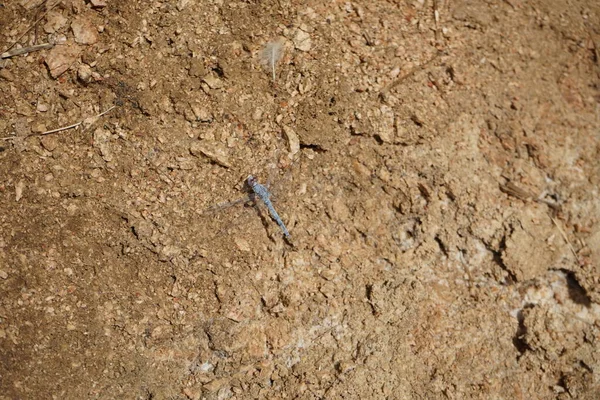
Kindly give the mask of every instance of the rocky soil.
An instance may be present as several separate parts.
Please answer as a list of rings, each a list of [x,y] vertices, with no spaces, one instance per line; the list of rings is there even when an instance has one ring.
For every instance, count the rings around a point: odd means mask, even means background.
[[[539,0],[265,1],[184,0],[158,1],[13,0],[0,5],[0,399],[600,399],[600,4],[596,1]],[[274,204],[292,235],[287,240],[262,204],[226,204],[247,194],[246,178],[250,173],[271,185]]]

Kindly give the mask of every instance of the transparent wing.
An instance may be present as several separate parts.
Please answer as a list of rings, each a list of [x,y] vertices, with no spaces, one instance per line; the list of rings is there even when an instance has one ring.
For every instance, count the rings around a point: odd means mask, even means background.
[[[249,224],[253,214],[256,218],[257,209],[254,208],[250,209],[240,210],[237,206],[244,204],[259,206],[258,212],[264,214],[270,221],[269,213],[264,209],[264,205],[255,197],[254,193],[250,193],[232,201],[223,201],[207,208],[202,214],[211,219],[221,220],[222,224],[218,230],[216,236],[220,236],[234,227],[244,230],[243,226]],[[285,199],[292,190],[291,185],[293,167],[297,160],[282,166],[283,163],[278,163],[277,159],[268,167],[268,178],[265,183],[264,176],[258,176],[258,181],[265,184],[272,196],[271,199],[278,213],[285,213],[285,209],[280,209],[285,203]],[[234,214],[234,209],[237,210]]]
[[[221,202],[210,207],[205,210],[202,214],[211,214],[216,213],[227,210],[232,207],[237,205],[254,201],[253,196],[249,194],[232,201],[227,201]]]
[[[252,201],[250,195],[246,195],[233,201],[225,201],[214,205],[204,210],[201,215],[204,222],[202,224],[202,230],[207,233],[210,241],[221,237],[230,235],[233,231],[244,230],[243,226],[247,224],[251,215],[246,208],[241,206],[248,204]]]

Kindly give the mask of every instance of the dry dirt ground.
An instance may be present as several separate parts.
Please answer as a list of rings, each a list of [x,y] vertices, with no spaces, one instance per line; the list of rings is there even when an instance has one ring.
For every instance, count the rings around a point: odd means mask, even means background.
[[[4,0],[0,6],[0,64],[0,399],[598,399],[600,394],[600,6],[596,0],[408,0],[388,1],[192,0],[164,1]],[[251,173],[272,183],[276,206],[292,235],[288,241],[261,205],[221,206],[245,194],[244,179]],[[273,41],[283,47],[274,69],[261,64],[263,47]],[[16,56],[17,49],[47,43],[47,47]]]

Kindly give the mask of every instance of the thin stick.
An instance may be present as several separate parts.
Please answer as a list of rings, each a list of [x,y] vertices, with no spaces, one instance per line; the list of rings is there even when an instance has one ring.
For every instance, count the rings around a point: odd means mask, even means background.
[[[32,134],[28,136],[37,136],[35,135],[41,136],[59,132],[62,131],[74,128],[84,123],[87,119],[85,119],[73,125],[72,125],[48,131],[38,134]],[[111,106],[110,108],[103,112],[91,118],[95,119],[99,118],[106,114],[115,108],[117,107],[115,106]]]
[[[594,48],[594,56],[596,64],[600,64],[600,53],[597,42],[595,41],[593,35],[592,37],[591,33],[588,33],[589,36],[591,41]]]
[[[439,50],[434,56],[424,63],[420,65],[415,67],[410,71],[389,84],[380,91],[379,96],[383,97],[392,89],[399,85],[403,82],[410,77],[414,75],[419,71],[424,69],[441,55],[445,53]]]
[[[0,56],[1,59],[9,58],[15,56],[36,51],[47,49],[54,47],[54,43],[45,43],[43,44],[35,45],[33,46],[16,49],[2,53]]]
[[[523,201],[533,200],[541,204],[545,204],[551,208],[556,211],[560,209],[560,205],[551,202],[541,197],[541,194],[537,196],[530,192],[526,190],[519,187],[511,181],[510,181],[504,185],[500,184],[500,190],[505,193],[513,196],[518,198]]]
[[[513,1],[507,0],[502,0],[506,3],[514,10],[516,10],[516,6],[511,2]]]
[[[576,261],[579,263],[577,254],[575,250],[571,244],[566,234],[562,229],[558,222],[555,218],[551,217],[552,220],[563,238],[568,245],[574,256]]]
[[[435,28],[435,35],[436,45],[439,41],[439,25],[440,15],[438,7],[438,0],[433,0],[433,12]]]
[[[26,137],[37,135],[41,136],[59,132],[78,127],[80,125],[84,122],[82,121],[81,121],[74,124],[67,126],[63,127],[37,134],[31,134]]]
[[[51,134],[71,129],[78,127],[86,121],[90,119],[90,118],[87,118],[83,120],[71,125],[58,128],[40,133],[33,133],[24,137],[27,138],[34,136],[42,136]],[[117,107],[113,106],[105,111],[95,116],[91,117],[92,119],[96,119],[106,114]],[[9,140],[19,138],[16,136],[12,136],[8,137],[0,138],[0,140]]]

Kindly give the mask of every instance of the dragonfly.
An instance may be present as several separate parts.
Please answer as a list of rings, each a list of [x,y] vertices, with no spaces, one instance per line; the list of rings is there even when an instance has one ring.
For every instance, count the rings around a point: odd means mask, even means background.
[[[285,238],[289,242],[291,239],[291,235],[285,224],[275,208],[271,200],[272,195],[269,184],[262,185],[254,175],[250,175],[246,178],[245,183],[249,193],[245,196],[236,200],[228,202],[223,202],[211,207],[206,211],[210,213],[218,212],[241,203],[252,204],[257,205],[260,201],[265,205],[268,210],[271,217],[277,224],[281,230]]]
[[[247,183],[250,187],[255,195],[263,202],[268,209],[271,216],[276,222],[282,231],[285,237],[289,240],[291,236],[284,223],[278,214],[273,205],[270,199],[271,195],[267,187],[259,183],[253,175],[249,175],[247,179]]]

